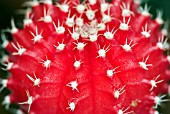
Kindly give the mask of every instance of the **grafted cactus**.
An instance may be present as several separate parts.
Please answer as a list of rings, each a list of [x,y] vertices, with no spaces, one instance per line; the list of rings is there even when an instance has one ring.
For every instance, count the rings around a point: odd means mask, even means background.
[[[30,1],[25,4],[32,7],[27,11],[23,29],[17,29],[12,19],[12,29],[8,31],[13,35],[13,41],[9,41],[5,39],[2,45],[10,54],[9,56],[4,56],[2,60],[5,66],[4,70],[9,70],[10,74],[9,78],[1,81],[2,85],[1,90],[6,87],[11,90],[11,94],[5,98],[3,104],[7,106],[11,103],[16,103],[20,105],[22,111],[17,113],[42,114],[158,114],[157,108],[162,102],[167,101],[164,94],[168,92],[168,82],[170,75],[168,68],[170,60],[170,56],[164,54],[169,48],[167,34],[168,36],[167,28],[159,29],[164,22],[159,11],[157,19],[152,19],[147,5],[143,8],[139,6],[140,0],[113,0],[110,2],[103,0],[88,0],[81,2],[78,0],[61,0],[56,3],[46,0],[43,1]]]

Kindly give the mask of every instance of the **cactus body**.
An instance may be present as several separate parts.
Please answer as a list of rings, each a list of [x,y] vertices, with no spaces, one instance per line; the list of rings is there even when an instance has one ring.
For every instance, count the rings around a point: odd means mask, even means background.
[[[112,0],[110,3],[103,0],[88,0],[82,3],[77,0],[63,1],[62,0],[55,4],[47,0],[41,4],[38,2],[31,2],[32,9],[28,11],[24,23],[24,28],[20,30],[15,27],[14,22],[11,31],[14,38],[12,42],[6,42],[3,45],[11,54],[5,63],[7,67],[6,69],[10,71],[11,75],[8,79],[4,81],[3,85],[11,90],[11,94],[6,99],[5,104],[16,103],[20,104],[22,110],[31,114],[156,114],[157,112],[154,107],[159,106],[163,101],[164,96],[158,96],[162,93],[167,93],[168,89],[167,81],[170,75],[170,71],[167,69],[169,65],[170,57],[163,54],[167,47],[166,32],[159,29],[163,21],[160,16],[153,20],[146,7],[138,11],[139,2],[130,0]]]

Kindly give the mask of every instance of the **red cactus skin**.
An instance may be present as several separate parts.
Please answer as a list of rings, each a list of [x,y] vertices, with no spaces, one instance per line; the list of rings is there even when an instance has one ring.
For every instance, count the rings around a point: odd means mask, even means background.
[[[168,86],[167,82],[170,76],[170,72],[168,69],[170,58],[162,53],[167,50],[166,30],[160,30],[160,26],[164,23],[160,15],[154,20],[152,20],[147,8],[138,11],[139,5],[138,1],[126,0],[113,0],[110,3],[103,0],[91,0],[81,3],[77,0],[66,1],[62,0],[54,5],[51,1],[46,1],[41,4],[38,2],[31,2],[32,9],[27,12],[27,16],[24,22],[24,29],[17,29],[14,24],[11,32],[14,38],[12,42],[7,42],[3,45],[11,54],[6,62],[7,68],[12,75],[4,83],[4,87],[6,86],[11,90],[11,94],[5,98],[4,104],[17,103],[21,106],[22,111],[32,114],[158,114],[155,108],[165,100],[164,96],[158,96],[162,93],[168,93]]]

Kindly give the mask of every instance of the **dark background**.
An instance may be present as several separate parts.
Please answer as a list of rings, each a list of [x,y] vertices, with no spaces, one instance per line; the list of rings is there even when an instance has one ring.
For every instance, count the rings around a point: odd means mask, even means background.
[[[19,21],[18,22],[17,27],[21,27],[21,21],[18,20],[20,20],[24,17],[20,15],[16,15],[16,10],[21,9],[21,5],[25,0],[0,0],[0,31],[9,27],[10,27],[10,22],[12,17],[16,19],[15,20]],[[143,3],[147,2],[148,1],[149,6],[153,6],[151,8],[151,13],[154,14],[153,17],[155,17],[156,11],[156,9],[159,9],[164,11],[163,19],[164,18],[166,20],[170,20],[170,0],[142,0],[144,1]],[[160,114],[170,114],[170,102],[168,103],[163,103],[165,104],[161,106],[160,109],[162,113]],[[1,104],[5,95],[9,94],[9,91],[7,90],[3,90],[0,94],[0,104]],[[0,105],[0,114],[13,114],[8,111],[4,110],[4,106]],[[0,76],[2,76],[2,73],[6,73],[2,71],[0,71]],[[15,105],[11,107],[16,107]]]

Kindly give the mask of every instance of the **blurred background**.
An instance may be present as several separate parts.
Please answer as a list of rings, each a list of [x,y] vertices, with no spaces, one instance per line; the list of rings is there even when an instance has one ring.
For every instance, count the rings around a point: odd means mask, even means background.
[[[27,0],[0,0],[0,32],[3,29],[9,28],[10,27],[10,23],[12,16],[16,21],[18,29],[22,27],[22,21],[21,21],[24,17],[23,15],[19,14],[16,13],[18,9],[21,9],[21,4],[26,1],[29,1]],[[156,14],[156,9],[162,10],[164,12],[163,15],[164,20],[170,20],[170,0],[143,0],[142,6],[143,5],[147,2],[148,5],[151,6],[151,11],[150,11],[153,15],[154,18]],[[16,114],[11,112],[13,112],[12,110],[8,111],[4,109],[6,108],[3,106],[2,105],[2,101],[4,100],[4,96],[5,96],[10,93],[7,89],[6,89],[1,92],[0,93],[0,114]],[[166,102],[168,103],[163,103],[159,110],[161,110],[161,114],[170,114],[170,102]],[[0,71],[0,77],[3,78],[7,78],[5,77],[9,74],[8,73],[1,70]],[[10,106],[13,107],[18,108],[18,106],[14,105]],[[0,54],[2,51],[2,49],[0,49]],[[9,36],[10,38],[10,35]]]

